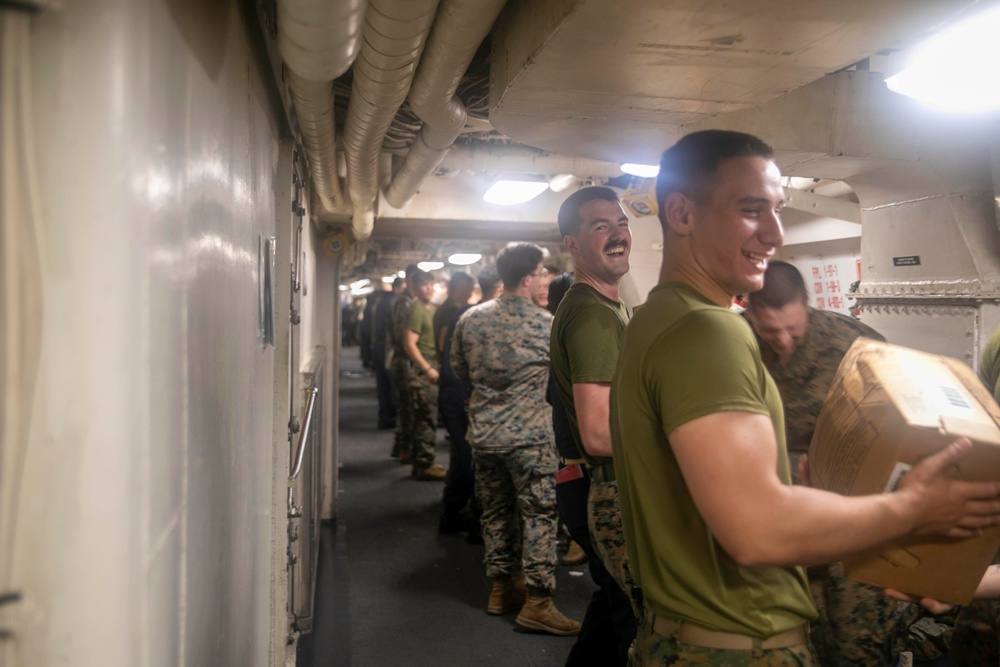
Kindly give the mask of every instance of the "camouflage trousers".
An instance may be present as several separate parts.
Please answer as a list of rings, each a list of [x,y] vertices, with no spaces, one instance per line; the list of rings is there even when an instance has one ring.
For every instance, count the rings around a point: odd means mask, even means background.
[[[998,642],[1000,623],[1000,601],[992,600],[976,600],[962,608],[957,618],[947,667],[973,667],[996,666],[1000,660],[1000,648]]]
[[[859,665],[891,665],[901,651],[910,651],[916,660],[934,660],[946,654],[951,633],[948,624],[937,621],[918,606],[888,598],[881,588],[848,580],[841,562],[812,569],[810,573],[810,586],[820,616],[810,626],[810,638],[822,667],[849,667]]]
[[[556,499],[554,474],[557,468],[556,451],[550,443],[542,445],[524,447],[504,452],[473,450],[476,493],[482,507],[481,527],[485,545],[485,565],[487,577],[493,579],[523,571],[527,586],[554,592],[556,584],[555,578],[557,527]]]
[[[396,379],[399,396],[399,404],[397,414],[397,421],[392,452],[392,456],[400,457],[404,454],[409,455],[412,448],[413,428],[413,416],[409,385],[410,384],[408,362],[398,353],[392,360],[392,371]]]
[[[434,463],[437,430],[438,394],[437,385],[431,383],[426,373],[418,373],[409,368],[409,390],[411,407],[412,421],[411,461],[415,470],[426,468]]]
[[[778,649],[727,650],[699,647],[681,643],[675,636],[664,637],[653,631],[651,616],[641,621],[629,658],[628,667],[684,667],[695,665],[702,667],[812,667],[819,664],[809,644]]]
[[[617,482],[613,480],[599,482],[592,478],[590,485],[588,499],[588,527],[593,545],[603,565],[619,585],[631,602],[634,614],[639,618],[640,608],[638,592],[629,568],[622,525]]]

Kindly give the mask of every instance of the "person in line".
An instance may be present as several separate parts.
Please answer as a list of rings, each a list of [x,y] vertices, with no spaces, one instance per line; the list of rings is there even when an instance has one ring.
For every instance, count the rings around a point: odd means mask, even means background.
[[[631,242],[629,219],[614,189],[596,186],[584,188],[570,195],[559,208],[558,223],[564,244],[574,260],[575,279],[556,311],[550,344],[555,392],[559,405],[564,408],[577,453],[562,460],[570,470],[559,473],[566,480],[574,469],[588,481],[586,501],[568,491],[560,497],[567,526],[576,541],[598,558],[621,590],[605,588],[603,596],[592,598],[592,604],[609,604],[608,610],[588,609],[587,617],[610,619],[614,626],[619,664],[623,663],[635,634],[636,621],[630,600],[635,593],[627,562],[612,455],[609,421],[609,396],[621,339],[631,313],[619,297],[619,283],[628,271]]]
[[[832,562],[899,536],[917,534],[969,537],[1000,520],[1000,483],[951,480],[942,472],[969,451],[971,442],[960,438],[913,468],[894,493],[848,497],[790,483],[782,403],[746,320],[730,310],[734,295],[759,291],[769,261],[784,241],[780,213],[784,200],[780,173],[765,142],[744,133],[713,130],[689,134],[663,154],[655,192],[664,239],[660,281],[626,330],[611,393],[611,433],[630,568],[642,592],[643,614],[634,647],[634,665],[815,665],[816,658],[806,634],[816,612],[802,565]]]
[[[554,604],[557,524],[554,475],[557,462],[551,423],[551,410],[545,400],[549,368],[548,343],[552,316],[531,301],[543,284],[542,248],[523,243],[507,247],[497,256],[497,268],[505,285],[500,298],[471,308],[457,322],[451,349],[451,364],[457,376],[473,386],[469,407],[470,426],[468,438],[474,454],[476,491],[481,502],[486,574],[492,583],[486,612],[498,615],[518,610],[517,626],[557,635],[577,635],[581,624],[563,615]]]
[[[413,278],[419,270],[416,265],[408,265],[405,270],[406,281],[403,291],[394,299],[391,311],[390,336],[392,351],[392,368],[396,381],[399,397],[399,407],[397,413],[397,423],[391,456],[398,459],[401,464],[410,464],[413,436],[413,423],[412,400],[410,389],[411,376],[410,363],[404,345],[405,341],[410,308],[415,299],[416,290]]]
[[[770,261],[764,273],[764,288],[750,295],[745,315],[753,327],[763,362],[775,382],[784,408],[786,447],[794,483],[801,483],[797,474],[800,459],[807,454],[818,417],[840,364],[851,344],[860,336],[884,342],[884,337],[872,328],[851,317],[811,307],[804,278],[794,265],[780,261]],[[840,562],[807,567],[809,582],[820,617],[810,625],[810,639],[823,666],[889,665],[901,651],[907,650],[918,660],[934,660],[946,653],[949,627],[922,613],[919,607],[899,602],[886,596],[881,588],[849,580]],[[918,640],[908,639],[908,627],[919,622]]]
[[[399,395],[395,376],[392,371],[393,350],[391,340],[391,323],[392,307],[397,297],[405,289],[405,281],[397,276],[393,282],[391,291],[379,293],[374,313],[373,340],[373,359],[379,408],[378,413],[378,429],[395,429],[399,404]]]
[[[436,308],[431,302],[434,282],[431,273],[418,270],[412,279],[416,297],[410,306],[405,332],[404,347],[409,363],[409,386],[412,410],[413,428],[410,457],[412,464],[411,475],[421,481],[439,481],[445,479],[446,472],[443,466],[434,462],[437,430],[437,385],[440,375],[434,338],[433,318]]]
[[[469,423],[467,407],[471,393],[471,386],[457,377],[451,366],[450,353],[455,324],[469,306],[465,305],[453,310],[440,329],[441,375],[439,397],[439,408],[451,440],[449,466],[442,498],[442,514],[439,520],[439,533],[450,534],[466,531],[469,543],[483,544],[480,522],[482,511],[474,495],[475,489],[471,448],[466,437]],[[482,298],[479,303],[484,303],[497,297],[502,282],[494,264],[489,264],[479,272],[478,279]],[[468,291],[471,297],[472,289],[471,284]]]

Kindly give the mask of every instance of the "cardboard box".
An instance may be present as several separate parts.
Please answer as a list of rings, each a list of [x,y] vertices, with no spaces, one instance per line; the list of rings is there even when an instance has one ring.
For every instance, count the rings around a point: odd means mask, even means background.
[[[866,495],[893,491],[907,471],[921,459],[939,450],[961,435],[973,441],[973,450],[959,461],[954,477],[971,480],[1000,480],[1000,409],[973,371],[961,361],[861,338],[852,345],[841,364],[820,415],[808,455],[812,485],[846,495]],[[899,538],[843,561],[849,578],[955,604],[968,604],[982,575],[1000,548],[1000,527],[991,527],[978,537],[959,540],[945,537]]]

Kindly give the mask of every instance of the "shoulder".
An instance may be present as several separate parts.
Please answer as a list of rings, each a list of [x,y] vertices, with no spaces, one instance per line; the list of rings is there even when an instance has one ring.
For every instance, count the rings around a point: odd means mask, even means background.
[[[852,317],[831,311],[810,309],[810,327],[826,333],[853,341],[857,337],[866,337],[881,341],[885,340],[881,334],[871,327]]]

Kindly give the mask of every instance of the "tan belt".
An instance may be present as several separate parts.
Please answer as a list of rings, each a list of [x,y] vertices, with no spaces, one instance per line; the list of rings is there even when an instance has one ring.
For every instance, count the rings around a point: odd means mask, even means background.
[[[568,466],[573,465],[581,464],[585,464],[586,460],[582,458],[560,458],[560,462],[564,465]]]
[[[763,640],[740,634],[714,630],[692,623],[679,621],[665,617],[648,614],[652,619],[652,629],[658,634],[664,637],[676,637],[677,641],[688,645],[714,649],[729,650],[777,649],[803,645],[808,642],[807,625],[802,625],[777,634]]]

